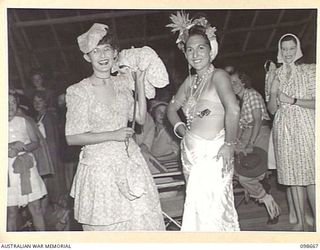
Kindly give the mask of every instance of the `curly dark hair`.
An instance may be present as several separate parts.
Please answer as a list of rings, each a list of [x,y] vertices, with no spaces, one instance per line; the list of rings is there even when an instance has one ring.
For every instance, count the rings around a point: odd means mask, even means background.
[[[293,41],[297,46],[297,41],[295,37],[289,34],[287,35],[286,35],[281,39],[280,43],[282,46],[282,42],[287,41]]]
[[[209,40],[206,34],[206,28],[200,25],[196,25],[191,28],[190,29],[188,35],[189,33],[189,36],[187,40],[192,36],[197,35],[199,35],[203,37],[206,43],[207,44],[208,44],[210,49],[211,49],[211,45]],[[186,45],[187,41],[184,45],[184,49],[186,50]]]
[[[234,74],[239,76],[239,78],[244,85],[244,87],[248,89],[252,88],[252,81],[251,77],[246,74],[245,72],[241,71],[236,71]]]
[[[116,37],[112,31],[111,29],[107,29],[107,34],[99,41],[98,45],[110,44],[112,47],[114,49],[119,51],[119,46],[118,41]]]

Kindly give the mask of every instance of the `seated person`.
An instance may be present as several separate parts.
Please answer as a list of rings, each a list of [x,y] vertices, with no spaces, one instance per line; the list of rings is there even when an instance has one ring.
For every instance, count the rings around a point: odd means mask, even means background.
[[[152,155],[153,155],[160,161],[178,161],[180,158],[180,149],[179,145],[171,131],[173,130],[169,128],[166,116],[167,102],[154,102],[150,109],[151,114],[154,120],[155,125],[154,128],[154,137],[150,151]]]
[[[254,148],[257,147],[263,150],[258,152],[264,152],[267,154],[270,135],[269,118],[263,98],[258,92],[251,87],[251,79],[244,73],[235,72],[235,73],[231,75],[232,87],[240,102],[240,126],[238,138],[239,140],[236,151],[245,154],[252,153]],[[258,200],[259,202],[264,203],[269,213],[271,223],[276,223],[278,217],[280,213],[280,208],[271,195],[266,191],[261,182],[263,180],[268,169],[267,168],[258,175],[252,176],[245,176],[235,170],[235,174],[239,179],[240,184],[246,189],[250,196]]]
[[[144,152],[149,152],[151,148],[153,142],[155,129],[155,124],[153,119],[150,113],[147,112],[146,115],[146,119],[144,125],[140,125],[140,131],[136,131],[135,136],[136,143],[139,145],[143,153]]]
[[[141,148],[144,154],[150,154],[155,157],[158,161],[163,163],[172,161],[176,162],[180,160],[180,149],[179,144],[171,132],[173,130],[169,128],[166,117],[167,102],[154,101],[151,106],[150,111],[151,115],[147,114],[146,121],[142,129],[141,134],[136,134],[136,140],[138,144]]]
[[[142,133],[136,135],[136,140],[138,144],[141,148],[143,154],[148,164],[151,173],[153,174],[161,172],[161,166],[159,167],[156,162],[151,162],[153,158],[164,165],[170,162],[175,162],[179,164],[180,158],[180,148],[178,143],[175,138],[171,133],[166,118],[166,112],[167,104],[166,102],[154,101],[151,106],[150,111],[151,115],[147,115],[146,121],[142,129]],[[162,192],[159,197],[167,197],[176,195],[178,191],[171,191],[167,192]],[[156,183],[168,182],[174,179],[171,177],[165,177],[167,178],[156,179]]]

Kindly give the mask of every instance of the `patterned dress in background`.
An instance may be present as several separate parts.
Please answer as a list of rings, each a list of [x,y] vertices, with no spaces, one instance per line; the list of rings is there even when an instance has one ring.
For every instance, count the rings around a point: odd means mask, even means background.
[[[127,231],[136,230],[164,230],[164,224],[157,190],[150,172],[137,144],[131,138],[128,151],[130,157],[127,156],[124,142],[110,141],[84,146],[80,155],[79,163],[72,187],[71,194],[74,198],[74,209],[75,219],[84,225],[84,230],[100,230],[104,231],[111,230]],[[94,95],[92,83],[89,79],[85,79],[67,89],[66,102],[67,100],[66,135],[71,135],[89,132],[98,132],[113,131],[125,127],[132,116],[133,104],[132,92],[128,88],[128,79],[123,76],[112,77],[113,86],[116,92],[115,103],[107,105],[96,100]]]
[[[297,105],[293,105],[281,103],[276,113],[274,120],[273,135],[278,175],[278,180],[280,184],[289,185],[306,185],[315,184],[315,110],[301,107]],[[316,68],[314,64],[293,66],[292,73],[289,79],[286,78],[286,73],[283,65],[277,72],[280,83],[280,91],[292,97],[299,99],[315,99],[315,80]]]

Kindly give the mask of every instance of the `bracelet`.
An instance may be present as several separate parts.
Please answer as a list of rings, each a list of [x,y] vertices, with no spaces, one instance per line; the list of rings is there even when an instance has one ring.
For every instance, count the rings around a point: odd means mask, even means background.
[[[177,122],[174,126],[173,131],[176,136],[181,139],[182,139],[182,136],[179,135],[176,130],[177,130],[177,128],[181,125],[183,125],[186,129],[186,124],[185,123],[180,121],[181,122]]]
[[[234,140],[236,141],[226,142],[225,140],[224,145],[229,146],[235,146],[237,144],[237,140]]]
[[[296,104],[297,100],[297,98],[294,98],[294,100],[292,104],[290,105],[292,105]]]

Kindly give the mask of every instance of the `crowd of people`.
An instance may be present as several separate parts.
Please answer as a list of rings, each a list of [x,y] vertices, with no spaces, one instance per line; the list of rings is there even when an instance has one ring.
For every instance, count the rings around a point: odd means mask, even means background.
[[[147,100],[145,83],[147,70],[133,69],[114,71],[120,52],[116,38],[109,26],[97,22],[86,32],[78,37],[77,41],[84,58],[92,66],[92,74],[78,83],[69,86],[65,92],[58,96],[45,86],[43,72],[35,71],[31,73],[32,89],[9,89],[9,119],[7,222],[7,231],[20,231],[24,223],[23,208],[27,207],[34,230],[68,230],[67,222],[71,214],[84,231],[161,231],[165,229],[159,194],[152,174],[158,171],[150,160],[179,162],[186,182],[185,198],[181,231],[241,231],[234,201],[233,187],[235,178],[250,197],[265,205],[269,216],[269,223],[277,223],[282,211],[265,182],[269,169],[275,169],[278,183],[286,186],[289,211],[289,221],[295,231],[315,230],[315,65],[297,63],[302,56],[300,41],[294,34],[286,34],[279,39],[277,63],[268,60],[264,66],[266,71],[265,98],[254,89],[250,76],[230,65],[223,68],[216,68],[213,62],[218,53],[218,43],[214,28],[202,15],[191,20],[183,11],[170,16],[172,23],[166,26],[179,33],[176,46],[184,53],[189,73],[175,94],[165,100]],[[139,124],[139,133],[127,124]],[[26,98],[30,106],[20,103],[21,98]],[[307,213],[306,205],[311,207],[312,214]],[[72,214],[65,204],[72,204]],[[135,84],[135,96],[132,89]]]

